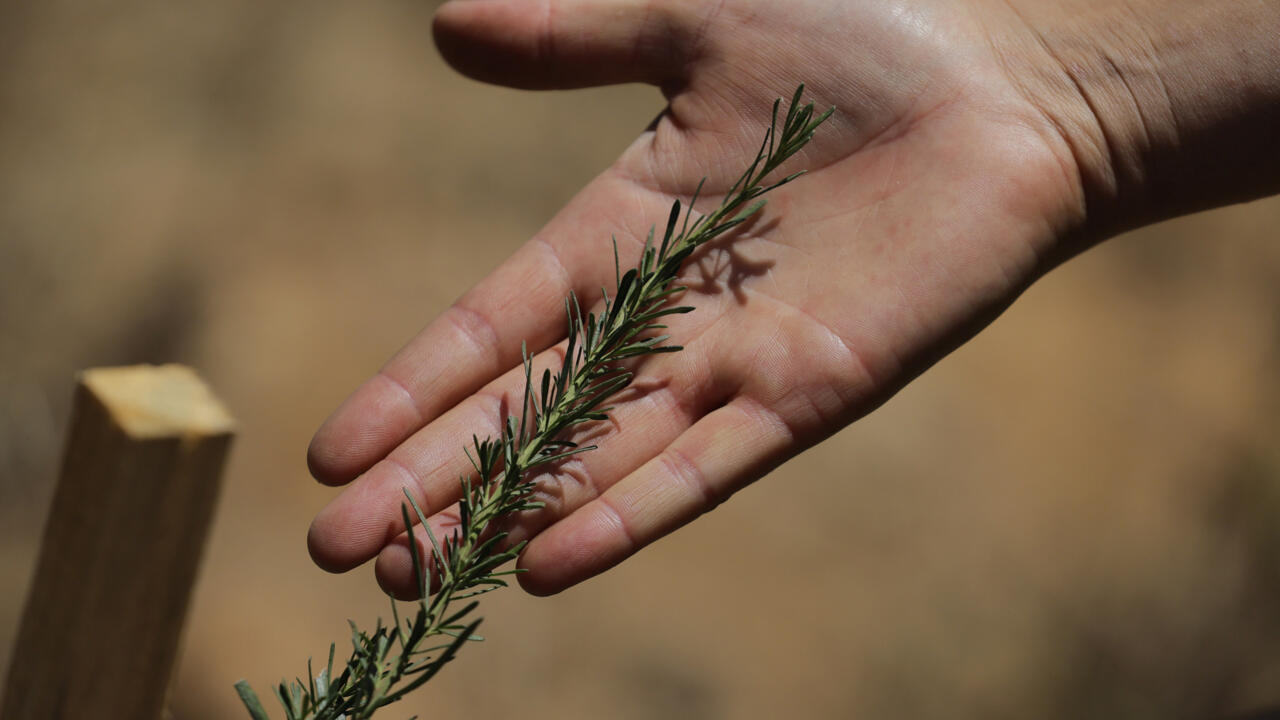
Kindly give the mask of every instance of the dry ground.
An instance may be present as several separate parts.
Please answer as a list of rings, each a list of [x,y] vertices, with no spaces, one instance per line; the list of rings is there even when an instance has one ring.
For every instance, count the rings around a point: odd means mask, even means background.
[[[1206,718],[1280,701],[1280,203],[1270,201],[1185,219],[1114,241],[1053,273],[988,330],[870,417],[757,484],[715,513],[605,576],[549,600],[506,591],[487,603],[489,643],[472,648],[428,689],[388,717],[475,718]],[[249,2],[7,2],[0,12],[0,670],[6,664],[50,492],[74,369],[94,365],[180,360],[200,368],[239,417],[242,427],[193,606],[172,700],[178,719],[239,717],[231,683],[244,675],[261,688],[343,638],[347,616],[367,623],[387,609],[367,569],[337,578],[312,567],[302,542],[309,518],[333,493],[309,481],[301,458],[311,431],[348,391],[424,323],[528,236],[661,109],[657,92],[641,87],[535,95],[485,87],[454,76],[430,49],[427,3]]]

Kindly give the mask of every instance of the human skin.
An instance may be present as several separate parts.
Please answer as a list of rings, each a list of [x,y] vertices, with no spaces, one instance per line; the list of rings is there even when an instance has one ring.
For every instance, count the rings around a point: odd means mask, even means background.
[[[524,246],[418,334],[324,423],[312,442],[307,460],[317,480],[347,488],[316,517],[307,539],[312,556],[325,570],[346,571],[376,557],[378,583],[398,597],[413,595],[411,562],[399,508],[407,487],[443,533],[456,522],[457,478],[469,468],[461,449],[474,434],[496,434],[502,407],[518,407],[524,375],[517,369],[522,341],[543,351],[535,364],[553,364],[565,331],[563,299],[571,290],[590,304],[613,278],[613,256],[599,243],[615,235],[624,260],[637,258],[645,232],[707,175],[704,202],[712,203],[754,155],[772,100],[805,82],[809,98],[837,112],[786,170],[807,169],[810,174],[774,194],[764,217],[730,243],[711,248],[687,268],[683,302],[697,309],[668,323],[683,352],[648,358],[609,423],[588,431],[601,450],[577,456],[541,479],[544,507],[513,522],[512,538],[530,540],[519,559],[521,584],[531,593],[552,594],[605,570],[877,407],[910,380],[984,327],[1037,278],[1071,256],[1123,230],[1176,215],[1280,192],[1280,3],[1272,0],[827,0],[684,2],[677,0],[455,0],[440,8],[433,27],[440,52],[459,71],[485,81],[525,88],[563,88],[638,81],[660,86],[670,103],[663,115]]]

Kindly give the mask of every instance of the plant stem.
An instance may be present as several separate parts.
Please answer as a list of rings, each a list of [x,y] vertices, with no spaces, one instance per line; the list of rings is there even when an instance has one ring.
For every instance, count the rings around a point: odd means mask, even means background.
[[[596,448],[580,446],[566,437],[575,426],[606,419],[609,408],[602,405],[631,383],[633,375],[620,364],[630,358],[682,349],[665,343],[669,336],[652,334],[665,328],[660,319],[693,310],[686,306],[668,307],[670,299],[686,289],[674,284],[680,268],[696,249],[747,221],[763,207],[762,195],[800,176],[800,171],[766,186],[763,180],[803,147],[834,110],[815,117],[812,103],[801,105],[803,85],[796,90],[779,126],[780,99],[774,103],[771,124],[753,162],[729,189],[717,209],[692,220],[696,191],[681,219],[682,203],[674,202],[660,242],[651,229],[637,266],[621,274],[614,241],[615,286],[612,298],[606,292],[600,312],[584,314],[572,292],[565,302],[569,330],[565,355],[558,373],[546,370],[535,388],[530,354],[524,349],[525,389],[519,414],[505,417],[498,438],[474,439],[466,452],[475,474],[460,478],[459,524],[442,542],[433,535],[424,513],[408,492],[400,510],[407,529],[415,579],[421,597],[414,618],[402,621],[392,600],[393,626],[385,627],[380,619],[371,635],[351,624],[353,650],[339,678],[333,679],[333,645],[327,667],[316,676],[308,663],[307,681],[282,682],[274,689],[288,720],[362,720],[429,681],[474,635],[481,620],[464,621],[479,604],[473,597],[507,585],[503,577],[521,570],[499,568],[517,557],[526,543],[504,544],[508,534],[498,528],[502,521],[542,505],[532,499],[536,486],[531,470]],[[269,718],[253,690],[242,680],[235,686],[253,720]],[[409,507],[430,541],[430,570],[418,550]],[[469,603],[455,611],[454,603],[470,599]],[[430,593],[433,577],[438,582],[435,594]]]

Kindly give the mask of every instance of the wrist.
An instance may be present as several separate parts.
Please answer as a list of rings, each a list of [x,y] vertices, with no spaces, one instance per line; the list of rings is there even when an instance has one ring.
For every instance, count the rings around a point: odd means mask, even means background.
[[[1135,0],[1123,3],[1094,0],[1009,0],[1018,30],[1005,37],[993,37],[1012,79],[1064,141],[1074,159],[1085,201],[1085,236],[1098,240],[1126,229],[1197,210],[1280,192],[1280,25],[1280,4],[1263,0]]]

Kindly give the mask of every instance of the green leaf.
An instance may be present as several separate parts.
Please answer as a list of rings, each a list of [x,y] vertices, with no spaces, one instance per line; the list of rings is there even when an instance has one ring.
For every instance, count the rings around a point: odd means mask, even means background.
[[[755,202],[737,215],[730,221],[736,225],[743,222],[760,211],[765,205],[767,200],[761,199]]]
[[[246,681],[242,679],[235,683],[235,688],[242,702],[245,706],[252,720],[269,720],[269,716],[263,707],[258,697],[251,687]]]

